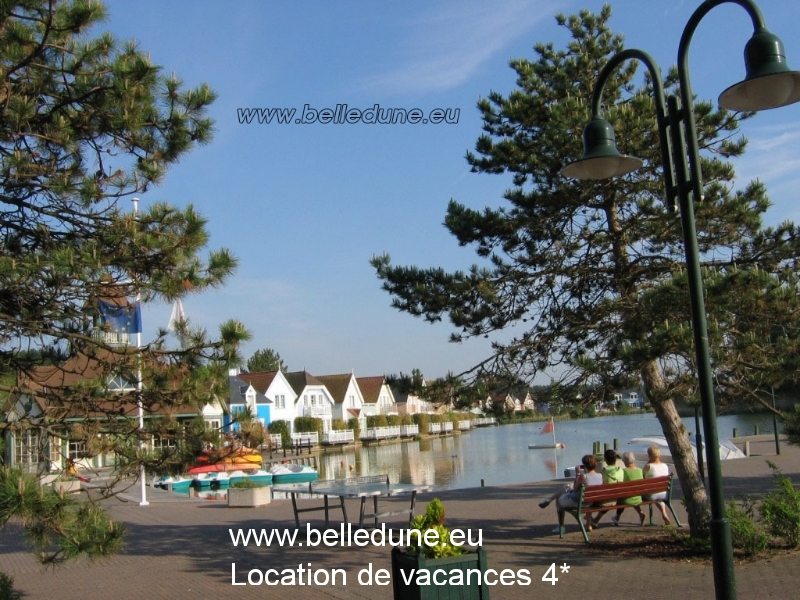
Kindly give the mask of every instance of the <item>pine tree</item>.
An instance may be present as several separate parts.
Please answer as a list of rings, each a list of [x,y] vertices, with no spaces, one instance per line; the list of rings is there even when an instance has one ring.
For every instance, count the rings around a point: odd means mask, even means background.
[[[484,131],[467,157],[473,173],[511,174],[513,183],[501,207],[478,210],[450,201],[444,223],[460,245],[473,247],[481,261],[466,272],[393,266],[388,255],[377,256],[371,261],[397,309],[433,322],[448,318],[454,327],[453,342],[507,331],[494,342],[494,355],[473,371],[490,370],[532,380],[537,374],[560,375],[562,389],[580,390],[580,403],[590,404],[621,388],[643,386],[666,435],[684,494],[692,532],[696,535],[705,531],[707,498],[674,400],[694,400],[696,379],[680,220],[663,205],[662,164],[649,78],[637,78],[637,63],[624,63],[604,88],[604,116],[614,124],[620,151],[645,159],[644,169],[623,178],[588,182],[566,180],[559,169],[582,156],[581,135],[589,116],[589,101],[600,70],[625,45],[609,28],[610,7],[606,5],[599,14],[557,15],[557,22],[568,31],[571,39],[563,51],[551,43],[535,45],[536,60],[511,60],[518,86],[507,96],[494,92],[479,101]],[[696,207],[699,242],[703,259],[712,352],[719,400],[729,397],[762,399],[770,383],[782,383],[788,356],[797,356],[797,293],[800,232],[791,222],[766,228],[761,220],[770,203],[759,181],[733,191],[734,169],[726,159],[741,155],[747,142],[738,134],[740,120],[753,116],[715,109],[706,101],[695,105],[706,197]],[[770,329],[779,322],[787,333],[778,347],[770,342]],[[677,76],[674,70],[666,74],[665,85],[674,90]]]
[[[86,442],[87,453],[117,451],[132,469],[145,460],[152,467],[161,459],[140,450],[135,409],[140,402],[145,413],[167,413],[167,417],[152,420],[151,435],[183,436],[172,414],[185,405],[198,408],[212,399],[227,395],[227,363],[238,361],[237,346],[248,334],[239,322],[225,322],[217,339],[184,325],[186,339],[180,351],[169,350],[166,330],[144,347],[109,345],[103,330],[88,329],[86,315],[108,298],[164,302],[222,285],[237,265],[229,250],[216,250],[201,258],[209,239],[205,220],[190,206],[183,209],[159,202],[136,214],[129,200],[162,181],[168,169],[190,150],[209,141],[213,124],[206,112],[215,95],[207,85],[187,89],[176,76],[166,76],[134,42],[121,43],[107,33],[92,33],[106,17],[105,7],[97,0],[22,0],[0,3],[0,335],[3,341],[0,351],[0,388],[6,409],[44,406],[45,416],[32,419],[33,412],[2,420],[3,433]],[[104,554],[115,550],[122,529],[95,507],[61,501],[16,471],[0,472],[0,524],[21,515],[46,558]],[[57,382],[76,365],[82,365],[70,382]],[[47,385],[40,385],[45,364],[51,369]],[[119,391],[112,388],[121,381],[128,383]],[[141,390],[130,389],[141,378]],[[40,456],[44,466],[51,456]]]
[[[248,372],[259,372],[280,371],[284,373],[288,372],[288,368],[277,351],[269,348],[256,350],[246,364]]]

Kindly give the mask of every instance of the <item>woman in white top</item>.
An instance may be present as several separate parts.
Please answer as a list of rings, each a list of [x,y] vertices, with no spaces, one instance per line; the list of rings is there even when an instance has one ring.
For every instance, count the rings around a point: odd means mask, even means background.
[[[648,458],[648,462],[643,468],[644,479],[669,475],[669,465],[661,461],[660,456],[660,448],[656,445],[651,445],[647,450]],[[671,522],[667,514],[665,502],[657,502],[659,508],[665,525],[671,525]],[[657,500],[666,498],[666,491],[648,496],[644,496],[644,500]]]
[[[572,485],[568,484],[554,493],[547,499],[539,503],[539,508],[545,508],[554,500],[556,500],[557,511],[562,512],[566,508],[572,508],[578,506],[579,492],[580,488],[584,483],[588,486],[593,485],[599,485],[603,483],[602,474],[596,471],[597,465],[597,461],[594,455],[584,455],[582,458],[582,468],[576,468],[576,476]],[[587,513],[585,528],[591,532],[592,526],[591,513]],[[558,533],[559,527],[553,532]]]

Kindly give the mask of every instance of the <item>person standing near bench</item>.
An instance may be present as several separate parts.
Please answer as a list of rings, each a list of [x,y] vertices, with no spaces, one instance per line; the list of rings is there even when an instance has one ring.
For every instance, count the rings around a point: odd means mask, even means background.
[[[547,499],[539,503],[539,507],[544,509],[555,499],[558,512],[563,512],[563,509],[577,507],[579,498],[580,488],[584,483],[588,486],[603,484],[603,479],[602,474],[596,472],[597,461],[594,455],[589,454],[582,456],[582,469],[575,468],[577,473],[574,481],[572,485],[566,485]],[[590,513],[586,518],[586,528],[591,531],[592,525]],[[559,532],[558,528],[555,532]]]
[[[643,469],[644,478],[650,478],[670,475],[668,464],[662,462],[660,458],[660,448],[656,445],[651,445],[647,450],[648,458],[648,462]],[[657,502],[660,511],[665,525],[671,525],[671,522],[667,514],[665,502]],[[661,493],[645,496],[644,500],[658,500],[666,498],[666,491]]]

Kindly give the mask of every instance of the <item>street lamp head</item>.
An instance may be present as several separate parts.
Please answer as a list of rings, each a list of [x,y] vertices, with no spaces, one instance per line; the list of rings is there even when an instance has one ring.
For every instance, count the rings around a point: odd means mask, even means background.
[[[583,135],[584,143],[584,153],[581,159],[565,166],[561,170],[561,174],[566,177],[577,179],[603,179],[621,176],[641,168],[642,161],[637,158],[621,154],[616,147],[614,130],[611,124],[606,120],[595,115],[584,129]]]
[[[786,62],[784,47],[780,39],[765,29],[758,29],[748,42],[744,52],[746,71],[745,80],[726,89],[719,97],[719,105],[724,108],[739,111],[752,111],[763,110],[785,106],[800,101],[800,72],[790,70]]]

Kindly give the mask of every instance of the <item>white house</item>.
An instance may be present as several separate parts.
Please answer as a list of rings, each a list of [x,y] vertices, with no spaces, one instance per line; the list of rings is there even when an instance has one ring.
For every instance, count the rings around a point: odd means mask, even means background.
[[[295,408],[296,395],[289,382],[281,371],[243,373],[233,372],[229,380],[229,387],[230,391],[229,404],[230,411],[245,409],[265,426],[275,421],[286,421],[290,432],[296,415]]]
[[[318,376],[317,379],[322,382],[329,391],[334,401],[332,417],[346,422],[350,419],[355,418],[362,422],[361,425],[362,429],[366,427],[366,421],[363,412],[364,398],[354,373],[344,374]]]
[[[362,411],[365,416],[372,416],[380,414],[398,414],[398,410],[393,393],[384,376],[373,376],[371,377],[359,377],[356,379],[362,394],[363,400]]]
[[[295,395],[294,409],[296,417],[306,416],[322,419],[323,431],[330,431],[332,422],[334,402],[332,395],[323,382],[306,371],[301,371],[284,374]]]
[[[423,413],[434,414],[435,408],[431,402],[427,401],[412,393],[403,392],[396,390],[392,390],[398,414],[416,414]]]

